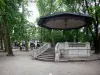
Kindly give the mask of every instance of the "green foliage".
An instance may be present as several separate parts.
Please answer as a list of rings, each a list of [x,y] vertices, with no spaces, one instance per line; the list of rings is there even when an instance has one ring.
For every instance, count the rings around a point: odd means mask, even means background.
[[[65,41],[63,36],[63,32],[59,30],[57,31],[58,30],[54,30],[52,31],[55,42],[55,43],[60,42],[61,42]]]
[[[32,39],[33,35],[34,37],[35,32],[35,28],[34,24],[33,24],[29,22],[28,22],[27,18],[29,14],[29,12],[27,8],[28,4],[28,0],[0,0],[0,14],[1,19],[0,17],[0,23],[1,23],[2,17],[1,16],[2,16],[5,15],[6,15],[7,19],[8,30],[10,34],[10,37],[12,42],[16,40],[19,41],[25,40],[29,40]],[[21,9],[22,12],[20,12]]]

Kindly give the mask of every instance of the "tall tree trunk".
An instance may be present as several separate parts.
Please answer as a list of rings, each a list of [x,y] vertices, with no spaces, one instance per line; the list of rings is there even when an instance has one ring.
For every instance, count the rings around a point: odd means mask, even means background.
[[[99,42],[98,40],[99,44],[99,54],[100,52],[100,35],[99,38]]]
[[[7,56],[13,56],[13,53],[11,45],[10,36],[9,34],[7,22],[6,15],[3,15],[3,21],[4,33],[5,46],[5,48],[8,52]]]
[[[44,35],[44,28],[41,27],[41,42],[43,42],[45,38]]]
[[[45,41],[45,29],[43,27],[43,41]]]
[[[43,42],[42,37],[42,26],[41,28],[41,40],[40,38],[41,42]]]
[[[4,52],[7,52],[7,45],[5,44],[7,44],[5,39],[7,38],[4,38]]]
[[[52,30],[50,30],[51,40],[51,46],[54,46],[55,45],[54,38],[52,32]]]
[[[19,46],[20,46],[19,50],[22,51],[22,42],[23,41],[19,42]]]
[[[86,26],[86,41],[89,42],[89,37],[88,26]]]
[[[76,31],[76,42],[78,42],[78,28]]]
[[[8,40],[8,52],[7,56],[13,56],[13,53],[11,44],[9,32],[8,34],[7,38],[8,36],[7,42]]]
[[[0,43],[1,48],[0,49],[3,50],[3,40],[1,36]]]
[[[64,30],[62,31],[63,35],[63,39],[64,39],[63,41],[65,42],[65,38]]]
[[[96,38],[94,38],[95,49],[95,53],[98,54],[100,53],[100,49],[99,44],[100,46],[99,39],[98,32],[98,28],[96,26],[95,29]]]
[[[25,48],[27,52],[28,50],[28,41],[25,41]]]

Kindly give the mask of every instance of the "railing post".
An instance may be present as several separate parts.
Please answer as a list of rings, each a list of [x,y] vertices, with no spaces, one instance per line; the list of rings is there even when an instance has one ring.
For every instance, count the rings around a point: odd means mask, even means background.
[[[37,57],[37,49],[33,49],[33,54],[32,55],[34,59]]]
[[[86,42],[86,46],[87,52],[87,56],[90,56],[90,52],[91,54],[90,49],[90,43],[88,42]]]
[[[59,53],[56,53],[55,51],[56,56],[55,54],[55,62],[59,62]]]
[[[59,62],[60,51],[59,51],[58,47],[59,43],[57,43],[55,47],[55,62]]]

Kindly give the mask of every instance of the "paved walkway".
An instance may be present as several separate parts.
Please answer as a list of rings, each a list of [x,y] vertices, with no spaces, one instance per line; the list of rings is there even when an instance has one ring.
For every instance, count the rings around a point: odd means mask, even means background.
[[[26,52],[14,51],[15,56],[6,56],[7,53],[1,52],[0,53],[0,75],[100,75],[100,60],[87,62],[68,62],[64,63],[62,62],[58,63],[52,62],[45,62],[36,60],[32,60],[31,56],[31,52]]]

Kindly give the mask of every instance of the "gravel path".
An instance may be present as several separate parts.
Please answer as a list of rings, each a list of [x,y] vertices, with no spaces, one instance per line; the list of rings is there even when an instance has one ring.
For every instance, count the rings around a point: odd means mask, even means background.
[[[0,75],[100,75],[100,60],[87,62],[68,62],[64,63],[60,62],[61,63],[49,62],[45,62],[36,60],[32,60],[31,55],[31,53],[29,52],[24,52],[14,51],[15,56],[11,57],[13,56],[6,56],[7,53],[1,52],[0,53]]]

